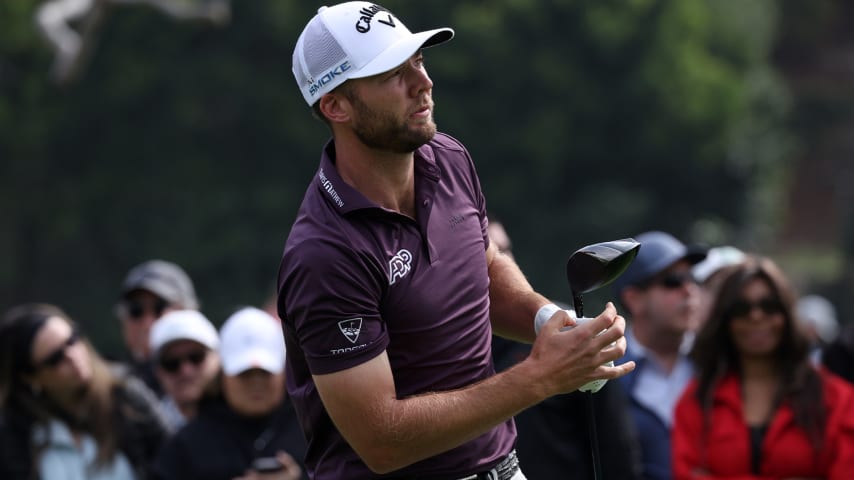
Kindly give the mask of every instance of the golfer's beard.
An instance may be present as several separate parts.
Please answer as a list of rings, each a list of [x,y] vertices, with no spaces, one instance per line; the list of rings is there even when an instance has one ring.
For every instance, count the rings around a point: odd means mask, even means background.
[[[432,139],[436,132],[436,125],[432,120],[416,129],[409,128],[405,123],[399,123],[390,113],[373,110],[360,101],[355,101],[354,104],[358,113],[358,120],[353,127],[355,135],[366,145],[374,149],[399,153],[411,153]]]

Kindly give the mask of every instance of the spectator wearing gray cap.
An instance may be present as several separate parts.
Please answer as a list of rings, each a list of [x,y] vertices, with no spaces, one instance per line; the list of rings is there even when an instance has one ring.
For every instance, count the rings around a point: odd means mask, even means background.
[[[176,264],[161,260],[151,260],[137,266],[130,270],[122,285],[121,298],[116,309],[117,314],[122,322],[125,342],[129,351],[136,361],[150,358],[149,334],[153,323],[169,309],[198,309],[198,303],[192,282],[184,270]]]
[[[629,325],[626,332],[627,352],[623,359],[636,361],[636,369],[619,380],[624,389],[640,445],[643,478],[654,480],[669,480],[671,476],[670,434],[675,403],[692,376],[693,370],[687,356],[689,344],[686,340],[696,315],[700,292],[692,274],[692,267],[706,256],[705,252],[692,250],[668,233],[650,230],[634,237],[641,245],[637,258],[614,284],[616,295],[623,305]]]
[[[129,356],[130,371],[144,380],[148,386],[160,395],[162,391],[154,375],[151,363],[150,334],[153,324],[167,311],[178,309],[198,310],[199,305],[193,284],[186,272],[176,264],[161,260],[150,260],[136,266],[129,271],[122,285],[119,300],[115,308],[115,312],[121,323],[124,342]]]
[[[173,431],[176,431],[197,413],[199,403],[204,393],[210,388],[220,369],[219,348],[219,338],[216,328],[203,314],[195,310],[176,310],[167,313],[157,321],[151,331],[150,344],[154,357],[155,374],[163,390],[161,401],[161,408]]]

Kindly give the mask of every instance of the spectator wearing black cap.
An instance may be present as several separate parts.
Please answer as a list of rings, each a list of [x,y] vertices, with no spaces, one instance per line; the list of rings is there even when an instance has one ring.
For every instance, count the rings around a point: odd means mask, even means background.
[[[160,396],[162,390],[154,374],[151,362],[150,335],[153,324],[167,311],[178,309],[198,310],[199,305],[192,281],[185,271],[176,264],[161,260],[150,260],[132,268],[123,282],[119,301],[116,306],[115,312],[121,322],[124,341],[129,357],[130,371],[144,380],[147,385]]]
[[[642,245],[633,263],[614,283],[615,293],[624,307],[629,324],[626,335],[628,347],[624,360],[635,360],[636,370],[619,380],[625,392],[640,444],[643,478],[651,480],[671,479],[670,433],[676,400],[692,377],[693,371],[687,356],[690,342],[686,340],[696,318],[700,292],[692,275],[692,266],[705,258],[705,252],[694,251],[668,233],[650,230],[635,237]]]

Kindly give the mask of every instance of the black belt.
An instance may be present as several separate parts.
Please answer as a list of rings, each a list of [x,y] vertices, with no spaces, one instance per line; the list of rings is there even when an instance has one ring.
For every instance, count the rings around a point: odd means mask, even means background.
[[[460,480],[509,480],[519,471],[519,462],[515,450],[513,450],[498,464],[490,470],[461,478]]]

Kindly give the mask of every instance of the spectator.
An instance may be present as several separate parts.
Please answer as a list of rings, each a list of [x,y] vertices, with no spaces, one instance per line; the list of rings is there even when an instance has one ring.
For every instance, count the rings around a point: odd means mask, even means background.
[[[839,336],[839,326],[834,305],[827,299],[821,296],[813,294],[800,297],[796,304],[796,316],[798,323],[802,328],[810,344],[810,358],[817,365],[821,364],[822,349],[833,342]]]
[[[286,395],[284,366],[286,353],[279,321],[258,308],[243,308],[228,318],[220,330],[220,353],[222,368],[220,391],[202,401],[198,414],[164,446],[156,465],[157,478],[172,480],[204,480],[261,479],[262,472],[253,467],[253,462],[267,458],[279,470],[264,474],[264,480],[294,480],[304,478],[299,461],[304,457],[305,443],[295,415]]]
[[[854,469],[854,388],[832,374],[815,369],[810,360],[808,341],[797,326],[794,308],[795,295],[783,272],[768,258],[750,258],[730,272],[721,285],[708,320],[698,334],[691,355],[696,365],[696,375],[677,405],[673,436],[673,467],[675,480],[706,478],[756,478],[849,480]]]
[[[854,322],[850,322],[842,326],[839,334],[835,340],[823,349],[821,359],[822,364],[830,371],[845,379],[850,383],[854,383]]]
[[[528,480],[547,480],[555,478],[557,472],[571,472],[573,478],[589,479],[594,477],[589,431],[587,393],[572,392],[549,398],[515,416],[517,435],[517,453],[521,464],[525,466],[525,474]],[[601,467],[599,480],[633,480],[639,478],[639,450],[627,409],[625,395],[617,382],[608,382],[595,395],[595,408],[594,412],[597,429],[605,433],[598,437],[599,462]],[[497,371],[505,370],[528,356],[531,350],[529,345],[493,335],[493,356]],[[501,254],[513,256],[511,240],[502,223],[491,216],[487,231],[491,242],[495,244]],[[559,305],[564,309],[570,306]]]
[[[433,116],[432,81],[427,73],[422,49],[450,40],[454,32],[446,27],[412,34],[389,10],[369,2],[348,2],[320,8],[296,40],[292,70],[305,101],[333,133],[322,152],[319,169],[306,193],[287,240],[279,268],[278,307],[288,347],[288,389],[308,439],[306,466],[312,478],[360,480],[394,472],[394,478],[478,478],[525,479],[515,455],[513,415],[552,395],[575,390],[596,379],[615,379],[631,370],[635,364],[607,365],[625,352],[624,320],[610,303],[598,317],[570,331],[560,331],[575,320],[532,289],[515,262],[498,254],[486,236],[486,205],[473,162],[464,144],[437,131]],[[491,360],[491,332],[534,344],[532,354],[509,370],[496,374]]]
[[[0,410],[2,414],[0,425],[0,478],[7,480],[28,480],[34,478],[57,480],[143,480],[147,478],[151,461],[167,434],[166,425],[157,413],[156,398],[136,377],[120,378],[114,374],[66,314],[54,306],[42,304],[28,304],[15,307],[7,312],[0,323]]]
[[[708,250],[706,258],[695,265],[691,270],[700,287],[700,298],[696,316],[691,331],[696,333],[708,316],[716,292],[721,280],[725,276],[725,272],[728,267],[739,263],[746,257],[743,251],[731,246],[719,246]]]
[[[692,368],[687,356],[690,330],[696,317],[700,293],[691,272],[693,266],[705,258],[705,253],[693,251],[667,232],[649,231],[634,237],[641,245],[637,257],[624,273],[614,283],[615,290],[628,315],[626,359],[635,360],[637,367],[633,372],[619,380],[629,401],[629,408],[641,450],[642,478],[649,480],[666,480],[671,478],[670,437],[675,402],[691,378]]]
[[[176,264],[160,260],[151,260],[136,266],[129,271],[123,283],[119,302],[115,307],[116,314],[121,321],[123,337],[128,354],[130,371],[142,379],[158,395],[162,394],[162,390],[156,379],[151,361],[150,340],[150,332],[154,323],[167,311],[177,309],[198,309],[199,305],[192,282],[183,269]]]
[[[162,387],[161,408],[173,431],[177,431],[189,419],[196,415],[200,400],[219,372],[220,364],[218,349],[219,345],[219,338],[215,327],[203,314],[195,310],[174,310],[163,315],[152,328],[150,340],[155,362],[155,373],[159,383]]]

